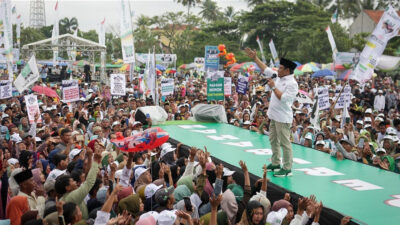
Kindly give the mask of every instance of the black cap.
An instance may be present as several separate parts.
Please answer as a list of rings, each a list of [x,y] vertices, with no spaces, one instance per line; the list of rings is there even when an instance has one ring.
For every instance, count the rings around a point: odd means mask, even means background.
[[[14,176],[15,181],[19,184],[33,177],[33,175],[31,169],[27,169],[29,170],[24,170],[21,172],[15,175]]]
[[[283,58],[280,59],[280,64],[291,70],[295,70],[295,69],[297,66],[297,64],[287,59]]]

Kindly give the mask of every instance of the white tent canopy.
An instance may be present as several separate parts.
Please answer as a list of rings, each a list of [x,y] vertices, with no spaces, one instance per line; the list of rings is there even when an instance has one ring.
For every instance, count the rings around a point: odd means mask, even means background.
[[[38,51],[52,51],[56,49],[60,52],[67,52],[73,50],[79,52],[85,52],[89,54],[90,60],[94,68],[95,53],[106,52],[106,46],[86,39],[69,34],[64,34],[54,38],[57,40],[57,44],[52,44],[54,40],[51,38],[27,44],[22,47],[22,51],[25,56],[29,57]],[[102,66],[100,77],[94,78],[97,79],[105,80],[105,62],[101,62]]]

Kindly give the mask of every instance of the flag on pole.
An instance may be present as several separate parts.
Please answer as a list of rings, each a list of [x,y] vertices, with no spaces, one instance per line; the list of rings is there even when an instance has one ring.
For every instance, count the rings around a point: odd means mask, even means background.
[[[134,41],[132,29],[132,16],[130,8],[130,5],[128,0],[121,0],[121,11],[120,16],[121,14],[120,23],[120,35],[121,41],[122,55],[124,63],[135,63],[135,56]]]
[[[37,65],[35,55],[32,55],[32,56],[28,62],[21,71],[21,72],[14,82],[14,85],[19,92],[23,94],[23,91],[27,89],[37,81],[40,76]]]
[[[53,25],[52,36],[52,45],[56,45],[58,44],[59,28],[59,14],[58,5],[58,1],[57,1],[54,9],[55,11],[55,20]],[[53,66],[55,66],[57,65],[58,51],[58,47],[53,47]]]
[[[20,41],[21,25],[21,16],[20,13],[17,17],[16,31],[16,35],[18,48],[20,48]]]
[[[311,123],[315,129],[320,130],[320,126],[319,109],[318,97],[317,95],[312,109],[310,120]]]
[[[343,115],[342,113],[341,127],[343,130],[345,123],[346,125],[346,118],[350,118],[350,116],[348,112],[348,102],[346,101],[344,102]]]
[[[274,62],[277,63],[279,62],[278,54],[277,53],[273,40],[271,39],[269,43],[270,50],[273,57]]]
[[[328,37],[331,47],[333,55],[333,59],[335,62],[336,55],[338,51],[336,45],[332,32],[329,26],[326,29],[326,30]]]
[[[4,0],[0,1],[0,20],[2,20],[2,23],[4,35],[3,39],[4,43],[4,49],[3,54],[7,55],[6,56],[6,59],[7,69],[10,81],[13,81],[13,36],[12,27],[11,16],[12,12],[11,5],[11,0]]]
[[[269,66],[271,68],[275,67],[274,63],[272,59],[270,59]]]
[[[338,22],[337,21],[338,15],[338,9],[336,9],[331,18],[331,22],[334,23]]]
[[[257,36],[256,40],[260,49],[261,54],[263,63],[265,64],[266,63],[266,59],[264,54],[262,44],[258,36]]]

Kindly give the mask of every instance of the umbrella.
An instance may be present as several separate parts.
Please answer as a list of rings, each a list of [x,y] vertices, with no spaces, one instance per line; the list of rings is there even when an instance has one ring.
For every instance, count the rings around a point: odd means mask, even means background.
[[[294,71],[294,75],[299,76],[299,75],[303,75],[305,73],[301,71],[302,70],[296,69]]]
[[[229,70],[232,72],[242,72],[255,71],[259,72],[262,70],[255,64],[257,63],[251,62],[246,62],[234,66]]]
[[[338,78],[336,79],[339,80],[348,80],[349,78],[349,77],[353,71],[354,70],[348,69],[350,70],[347,70],[340,74]]]
[[[321,65],[321,69],[327,69],[332,70],[333,66],[333,63],[329,63],[327,64],[323,64]],[[334,70],[343,70],[345,69],[343,65],[339,64],[335,64]]]
[[[36,85],[32,89],[33,91],[39,94],[43,94],[47,96],[55,98],[59,98],[59,97],[56,92],[56,91],[48,87]]]
[[[309,63],[302,65],[301,68],[301,70],[299,66],[298,70],[299,68],[302,72],[307,72],[309,73],[319,71],[320,69],[316,66]]]
[[[157,69],[156,70],[156,73],[159,77],[162,73],[161,70]]]
[[[130,64],[124,64],[120,69],[120,71],[129,71],[130,69]]]
[[[331,76],[335,75],[336,73],[332,71],[327,69],[322,69],[324,70],[320,70],[316,72],[312,75],[312,78],[320,77]]]
[[[176,73],[176,69],[172,68],[168,68],[166,71],[167,74],[171,74]]]
[[[78,60],[80,61],[76,61],[72,64],[75,66],[77,66],[84,67],[82,66],[90,64],[88,61],[84,60]]]
[[[159,64],[158,65],[157,63],[156,68],[161,71],[165,71],[166,69],[163,65]]]
[[[117,138],[110,141],[115,144],[121,150],[127,152],[140,152],[158,147],[164,143],[169,139],[169,134],[165,131],[158,127],[153,127],[147,129],[132,136],[124,138],[120,132],[117,133]]]

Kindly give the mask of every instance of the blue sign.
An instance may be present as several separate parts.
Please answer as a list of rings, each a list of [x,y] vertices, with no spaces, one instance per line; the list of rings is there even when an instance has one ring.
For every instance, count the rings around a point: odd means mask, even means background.
[[[219,56],[218,58],[219,51],[217,46],[205,46],[205,71],[211,71],[218,70],[219,64]]]

